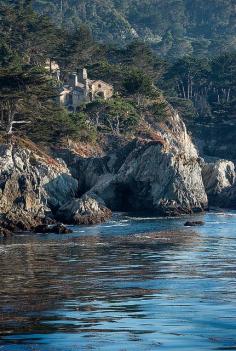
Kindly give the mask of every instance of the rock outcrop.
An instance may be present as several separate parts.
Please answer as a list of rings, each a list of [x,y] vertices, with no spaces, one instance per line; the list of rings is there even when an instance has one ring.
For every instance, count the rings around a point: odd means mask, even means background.
[[[74,231],[66,227],[62,224],[59,224],[51,226],[43,224],[44,225],[40,225],[33,229],[35,233],[46,234],[50,233],[57,234],[70,234]]]
[[[205,224],[204,221],[188,221],[183,225],[188,227],[203,226]]]
[[[47,217],[51,217],[53,212],[76,195],[78,187],[78,182],[71,176],[69,171],[65,164],[56,161],[40,151],[35,145],[28,142],[22,145],[19,139],[12,144],[0,144],[0,215],[3,226],[12,231],[21,230],[30,230],[45,221]]]
[[[138,139],[130,143],[124,148],[115,152],[108,156],[101,159],[89,159],[77,162],[72,173],[76,176],[76,168],[86,170],[86,177],[83,182],[78,178],[84,191],[90,190],[104,200],[106,206],[113,210],[126,211],[141,211],[145,210],[152,211],[164,215],[175,215],[183,213],[189,213],[201,211],[207,207],[207,198],[202,180],[200,160],[196,149],[192,142],[184,124],[177,114],[173,110],[173,113],[166,123],[160,123],[154,139]]]
[[[235,172],[235,167],[233,163],[233,162],[225,160],[218,160],[217,162],[213,163],[208,163],[203,165],[202,173],[203,175],[203,180],[207,194],[210,196],[218,195],[218,194],[222,193],[223,190],[232,186],[234,182],[236,177]]]
[[[119,149],[110,153],[106,157],[88,158],[80,158],[72,162],[70,170],[63,161],[49,157],[29,141],[18,139],[0,145],[0,227],[10,232],[39,228],[43,224],[51,224],[49,218],[63,223],[78,224],[94,224],[108,220],[112,214],[111,210],[126,211],[147,211],[166,216],[203,211],[208,205],[207,197],[202,180],[202,162],[186,130],[185,125],[176,112],[172,111],[166,122],[158,123],[150,137],[138,137]],[[230,170],[227,180],[232,183]]]
[[[223,207],[225,208],[236,207],[236,176],[234,163],[230,161],[224,160],[219,160],[214,163],[209,163],[204,165],[202,170],[203,178],[204,183],[209,200],[209,204],[212,206]]]
[[[95,224],[103,222],[107,220],[111,217],[112,213],[105,205],[104,202],[95,195],[91,193],[89,194],[84,194],[81,198],[70,201],[61,207],[58,211],[56,216],[61,221],[65,223],[82,224]]]
[[[226,189],[222,192],[221,199],[219,203],[220,206],[226,208],[236,209],[236,182],[232,185],[233,186]]]

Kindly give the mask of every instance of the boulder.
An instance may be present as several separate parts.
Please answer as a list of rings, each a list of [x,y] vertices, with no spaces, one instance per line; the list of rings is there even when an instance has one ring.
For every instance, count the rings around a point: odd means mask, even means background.
[[[47,217],[53,217],[53,212],[76,195],[78,188],[78,182],[71,175],[67,167],[63,164],[51,158],[40,150],[33,144],[29,142],[22,143],[20,139],[15,142],[0,145],[0,219],[12,227],[14,231],[23,230],[30,230],[46,220]]]
[[[223,207],[227,208],[230,207],[234,207],[236,203],[236,176],[234,163],[230,161],[224,160],[219,160],[213,163],[204,164],[202,170],[203,179],[205,187],[209,200],[209,204],[212,206]]]
[[[224,190],[227,188],[231,187],[234,183],[236,178],[235,169],[234,163],[230,161],[224,160],[219,160],[214,163],[207,163],[203,165],[202,172],[204,185],[208,196],[212,197],[219,194]]]
[[[95,224],[103,222],[107,220],[111,217],[112,213],[105,205],[104,202],[95,195],[91,193],[92,194],[87,194],[83,195],[80,199],[74,199],[70,201],[64,205],[58,210],[57,214],[57,218],[66,223],[81,224]]]
[[[203,226],[205,223],[202,221],[188,221],[183,225],[191,227],[196,226]]]
[[[45,225],[40,225],[33,229],[35,233],[46,234],[50,233],[59,234],[68,234],[73,233],[73,230],[72,230],[68,228],[62,224],[58,224],[53,226],[51,226],[44,224]]]
[[[0,227],[0,238],[10,238],[12,236],[12,232],[9,230],[3,227]]]

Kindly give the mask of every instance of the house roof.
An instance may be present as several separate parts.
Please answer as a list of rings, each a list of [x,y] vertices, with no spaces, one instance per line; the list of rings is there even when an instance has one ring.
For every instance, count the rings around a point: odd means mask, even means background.
[[[88,80],[88,82],[91,86],[92,85],[95,83],[101,83],[107,86],[112,87],[114,86],[110,84],[106,82],[105,82],[102,80]]]

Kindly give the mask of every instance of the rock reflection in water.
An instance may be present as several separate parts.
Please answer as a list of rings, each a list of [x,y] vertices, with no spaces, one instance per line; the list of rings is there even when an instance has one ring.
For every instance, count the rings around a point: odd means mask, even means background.
[[[207,214],[204,218],[206,225],[191,231],[187,228],[182,230],[186,219],[128,219],[120,220],[92,228],[80,228],[81,232],[68,236],[36,236],[27,235],[1,241],[0,248],[1,281],[0,290],[0,351],[76,351],[85,350],[108,351],[126,351],[185,350],[189,351],[235,349],[236,343],[235,331],[236,327],[236,278],[235,274],[236,262],[236,214],[231,216],[222,214]],[[177,230],[153,233],[154,228],[181,228]]]
[[[78,313],[79,324],[74,322],[74,318],[67,318],[64,322],[52,324],[50,322],[60,321],[61,317],[53,315],[50,311],[60,309],[62,303],[68,302],[68,308],[72,311],[94,311],[97,307],[92,302],[102,299],[104,301],[117,301],[132,298],[147,298],[153,294],[158,294],[160,290],[134,286],[126,286],[125,281],[145,281],[157,277],[162,267],[162,262],[165,256],[157,257],[158,252],[177,248],[197,240],[197,234],[185,231],[177,232],[150,233],[137,235],[109,237],[105,236],[85,236],[60,242],[37,242],[33,236],[28,244],[14,244],[14,238],[1,249],[0,264],[2,273],[0,295],[0,314],[1,318],[0,333],[4,335],[29,332],[45,333],[70,330],[82,331],[93,326],[97,327],[103,319],[91,319],[81,320]],[[45,311],[50,312],[45,319]],[[152,256],[152,250],[155,255],[155,261]],[[113,318],[104,319],[111,322]]]

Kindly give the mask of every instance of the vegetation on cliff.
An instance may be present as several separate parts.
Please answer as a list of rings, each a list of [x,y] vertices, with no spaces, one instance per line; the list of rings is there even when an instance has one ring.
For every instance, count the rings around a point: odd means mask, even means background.
[[[179,110],[195,136],[204,138],[207,134],[209,143],[205,147],[205,153],[214,154],[215,144],[221,145],[223,139],[229,145],[233,145],[235,132],[235,101],[236,53],[228,50],[234,47],[233,35],[235,30],[233,22],[234,12],[231,0],[203,3],[199,0],[193,3],[186,0],[175,2],[168,0],[164,12],[163,1],[106,1],[98,2],[94,0],[83,2],[65,0],[61,2],[35,1],[20,1],[0,1],[0,90],[1,130],[5,132],[17,130],[38,142],[57,143],[64,139],[73,138],[79,141],[97,142],[102,134],[110,133],[116,135],[135,135],[165,120],[169,113],[168,102]],[[60,66],[62,79],[70,72],[75,70],[79,72],[84,65],[93,79],[102,79],[114,85],[115,95],[110,101],[98,101],[84,106],[74,115],[59,107],[57,100],[60,87],[45,69],[45,63],[49,58],[57,61]],[[108,43],[118,38],[118,21],[121,17],[123,30],[129,29],[133,35],[120,46]],[[163,40],[155,44],[156,52],[148,45],[147,32],[152,36],[160,36]],[[100,29],[101,37],[93,36],[98,25]],[[104,9],[109,9],[114,17],[105,16]],[[43,14],[52,14],[52,19],[46,18]],[[182,46],[181,55],[174,55]],[[231,150],[231,157],[236,159],[236,154]],[[214,24],[211,11],[214,6]],[[108,30],[113,38],[106,37]],[[98,43],[96,39],[102,39],[104,43]],[[175,21],[170,20],[175,12]],[[109,17],[110,27],[105,22]],[[209,53],[218,54],[210,58]],[[226,44],[229,38],[232,45]],[[138,34],[134,35],[133,27]],[[174,56],[182,56],[175,60]],[[224,37],[225,45],[221,44]],[[141,37],[147,43],[140,41]]]
[[[236,52],[225,50],[234,46],[231,1],[222,0],[214,6],[216,22],[210,34],[200,0],[198,9],[187,0],[165,1],[167,17],[160,17],[164,10],[163,0],[140,2],[136,0],[124,1],[61,1],[60,11],[55,12],[59,3],[55,2],[26,0],[16,1],[0,1],[0,113],[2,181],[2,213],[8,224],[31,213],[34,226],[38,224],[39,213],[45,219],[49,209],[53,218],[62,205],[62,211],[68,210],[70,220],[73,211],[73,222],[90,223],[87,212],[97,212],[96,220],[106,220],[111,214],[104,204],[115,210],[155,210],[164,215],[187,213],[202,210],[207,207],[207,198],[202,180],[202,165],[195,147],[178,112],[179,111],[196,137],[205,139],[204,153],[223,155],[225,151],[232,159],[236,157],[235,143],[236,61]],[[60,105],[59,97],[71,72],[79,73],[85,66],[91,79],[103,80],[113,85],[114,95],[105,101],[105,96],[97,95],[95,100],[81,104],[72,113]],[[75,160],[74,153],[78,144],[89,145],[98,150],[99,158]],[[38,155],[38,144],[43,144],[50,153],[67,161],[71,167],[70,171],[61,160],[56,161],[53,157]],[[48,62],[56,62],[60,68],[60,80],[55,77]],[[228,5],[229,12],[222,20],[222,4]],[[109,26],[103,19],[104,8],[108,10]],[[213,5],[210,1],[204,8],[207,15]],[[84,86],[73,84],[80,90],[92,82],[86,79]],[[95,36],[97,25],[101,28],[101,37]],[[81,201],[76,197],[86,193],[88,197]],[[67,188],[72,201],[67,204],[68,194],[63,193]],[[193,19],[197,12],[202,26]],[[73,17],[78,11],[83,11],[83,17]],[[172,24],[171,17],[176,9],[176,19]],[[222,46],[221,35],[226,39],[226,46]],[[44,12],[54,16],[50,19],[44,16]],[[102,151],[112,151],[101,158]],[[32,228],[30,221],[24,228]],[[105,38],[109,30],[111,37]],[[207,53],[218,53],[214,57]],[[117,46],[118,37],[122,39]],[[88,155],[84,147],[83,154]]]

